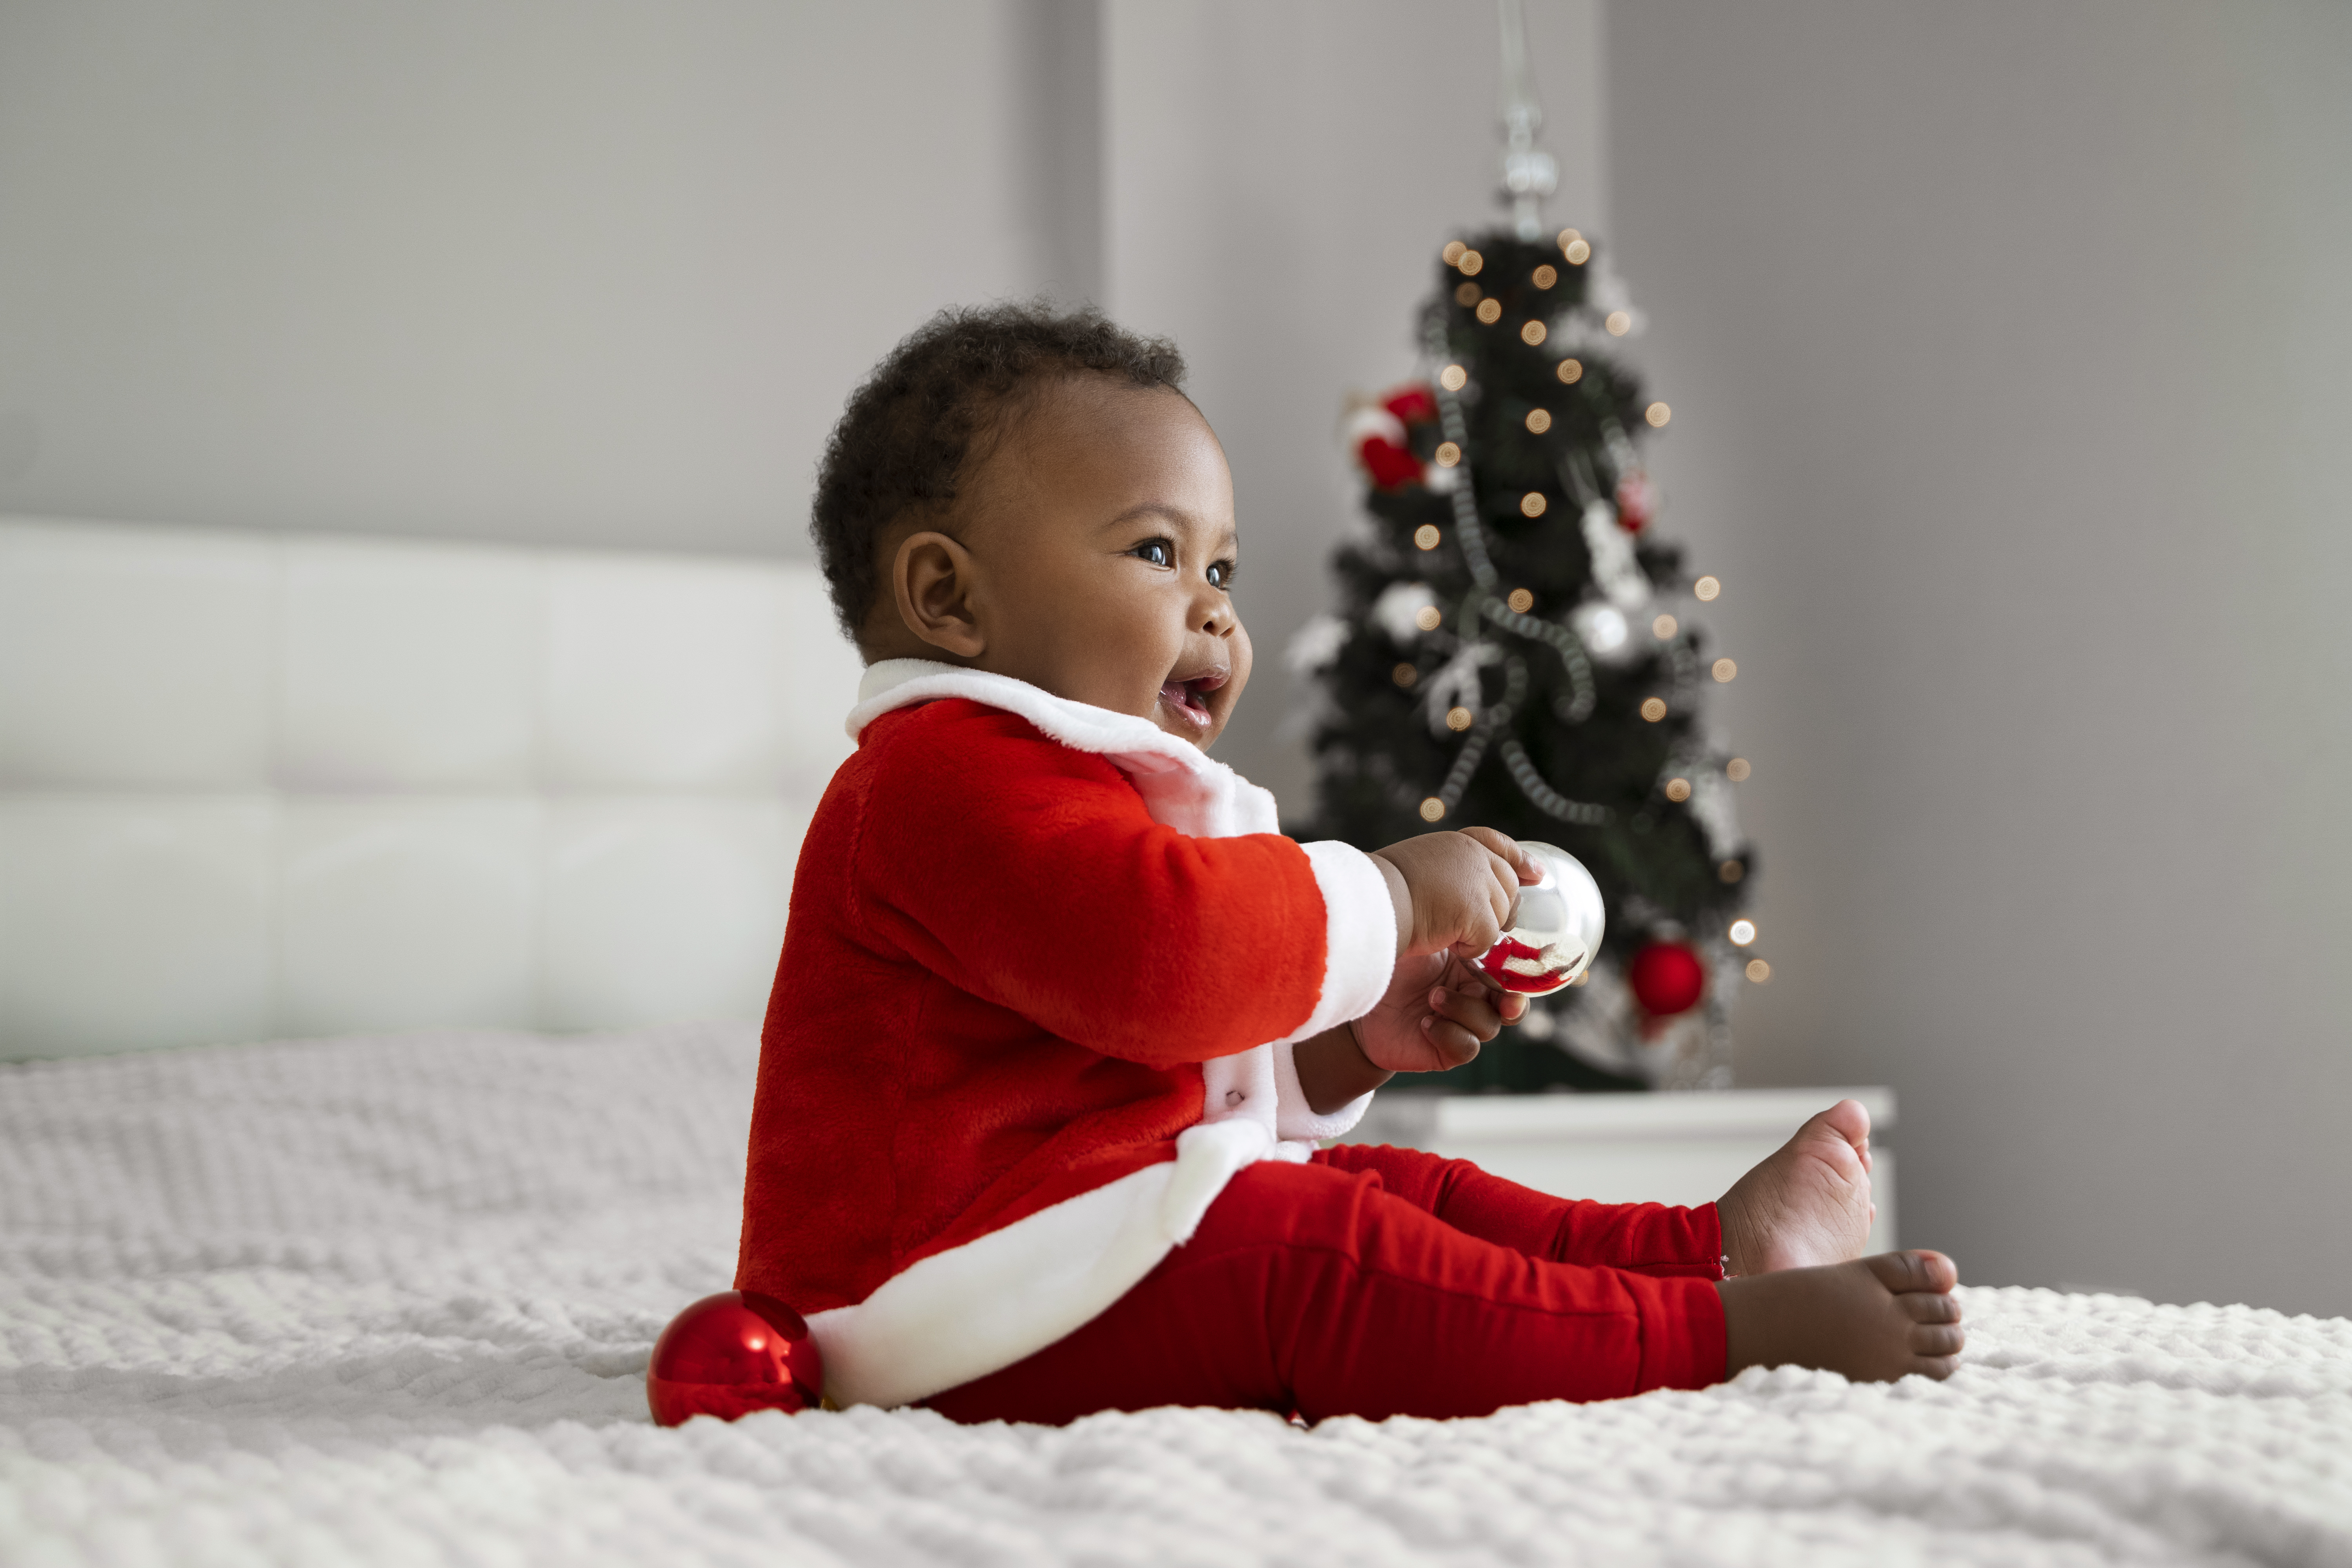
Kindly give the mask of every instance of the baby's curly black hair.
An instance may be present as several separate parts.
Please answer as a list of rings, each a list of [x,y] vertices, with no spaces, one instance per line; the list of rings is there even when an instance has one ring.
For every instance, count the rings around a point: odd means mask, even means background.
[[[909,507],[941,508],[956,500],[959,484],[1030,391],[1052,378],[1084,373],[1109,374],[1135,386],[1182,392],[1184,363],[1173,342],[1129,333],[1091,307],[1065,314],[1041,301],[943,310],[898,345],[849,397],[820,463],[810,526],[839,623],[856,642],[878,590],[877,544],[885,530]]]

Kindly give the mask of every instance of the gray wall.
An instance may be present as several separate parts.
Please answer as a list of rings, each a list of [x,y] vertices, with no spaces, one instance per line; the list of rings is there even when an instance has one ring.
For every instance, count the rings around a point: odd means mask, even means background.
[[[1612,173],[1619,256],[1657,323],[1643,350],[1676,414],[1655,465],[1671,499],[1667,522],[1728,585],[1710,620],[1743,670],[1717,710],[1757,770],[1742,805],[1763,853],[1759,918],[1777,978],[1742,1002],[1739,1069],[1748,1083],[1890,1081],[1902,1092],[1903,1229],[1985,1282],[2071,1282],[2329,1312],[2352,1311],[2352,1254],[2339,1244],[2352,1181],[2352,897],[2347,586],[2352,547],[2352,11],[2333,4],[2211,5],[2127,0],[1960,5],[1788,0],[1759,7],[1627,0],[1609,11]]]
[[[1056,0],[774,5],[759,0],[512,0],[314,5],[308,0],[0,0],[0,510],[201,523],[378,531],[763,552],[804,551],[805,492],[821,442],[851,384],[894,342],[941,302],[1097,285],[1099,204],[1093,184],[1094,7]]]

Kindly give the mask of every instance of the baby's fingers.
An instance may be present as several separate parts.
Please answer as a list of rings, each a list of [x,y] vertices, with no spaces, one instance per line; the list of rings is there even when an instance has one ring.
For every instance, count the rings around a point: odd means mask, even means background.
[[[1527,995],[1498,989],[1469,959],[1457,955],[1448,959],[1442,982],[1444,985],[1464,994],[1482,997],[1496,1009],[1505,1025],[1515,1025],[1523,1020],[1532,1005]]]
[[[1463,834],[1477,842],[1504,861],[1517,884],[1532,885],[1541,879],[1540,870],[1515,839],[1496,830],[1482,826],[1460,829]]]
[[[1494,921],[1494,936],[1485,939],[1490,946],[1511,923],[1520,888],[1541,880],[1540,870],[1515,841],[1488,828],[1462,829],[1463,833],[1487,851],[1486,861],[1488,875],[1484,891],[1486,905]]]
[[[1420,1027],[1438,1058],[1438,1070],[1446,1070],[1475,1059],[1483,1040],[1466,1029],[1433,1013],[1422,1018]]]
[[[1517,899],[1517,878],[1509,864],[1499,857],[1489,855],[1484,858],[1487,873],[1462,912],[1461,936],[1452,944],[1454,952],[1462,960],[1475,959],[1493,946],[1509,927]]]
[[[1506,1020],[1483,989],[1466,991],[1441,988],[1431,993],[1431,1008],[1433,1016],[1454,1025],[1481,1043],[1491,1040],[1498,1032]]]

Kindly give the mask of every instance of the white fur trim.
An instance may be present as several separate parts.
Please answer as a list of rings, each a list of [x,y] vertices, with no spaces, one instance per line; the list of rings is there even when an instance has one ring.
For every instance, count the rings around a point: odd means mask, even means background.
[[[867,668],[845,728],[854,741],[875,718],[898,708],[945,699],[966,698],[1013,713],[1071,749],[1106,756],[1133,780],[1154,820],[1193,837],[1220,837],[1280,831],[1273,794],[1243,779],[1230,767],[1145,719],[1066,700],[1013,678],[922,659],[884,660]]]
[[[1374,1092],[1369,1091],[1325,1116],[1311,1110],[1297,1073],[1293,1042],[1284,1042],[1273,1049],[1277,1097],[1276,1134],[1285,1144],[1297,1143],[1310,1150],[1320,1141],[1343,1136],[1360,1122],[1371,1103]]]
[[[1376,437],[1398,447],[1405,447],[1409,441],[1408,433],[1402,420],[1387,408],[1377,405],[1367,405],[1350,411],[1342,423],[1342,439],[1350,454],[1368,437]]]
[[[1194,1232],[1210,1205],[1236,1171],[1261,1159],[1286,1157],[1253,1119],[1189,1128],[1178,1140],[1178,1156],[1053,1205],[956,1248],[924,1258],[889,1279],[859,1303],[810,1315],[807,1321],[822,1352],[826,1394],[838,1405],[898,1405],[920,1400],[1013,1364],[1082,1326],[1116,1301]]]
[[[1281,1148],[1261,1122],[1253,1118],[1195,1125],[1179,1135],[1175,1175],[1161,1201],[1160,1215],[1161,1226],[1174,1244],[1190,1240],[1209,1206],[1234,1174],[1248,1164],[1269,1159],[1305,1159],[1305,1152],[1292,1153]]]
[[[1326,906],[1326,968],[1314,1013],[1291,1037],[1202,1063],[1203,1118],[1179,1136],[1177,1156],[927,1258],[893,1276],[861,1302],[810,1316],[835,1403],[892,1405],[918,1401],[1013,1363],[1075,1331],[1114,1302],[1192,1234],[1234,1173],[1256,1160],[1306,1161],[1319,1139],[1348,1130],[1361,1117],[1369,1095],[1325,1119],[1307,1110],[1289,1044],[1368,1011],[1386,988],[1397,937],[1386,882],[1367,855],[1338,842],[1303,845]],[[869,666],[845,727],[853,741],[880,714],[930,700],[966,698],[1018,715],[1060,743],[1108,759],[1134,782],[1153,820],[1196,837],[1223,837],[1280,831],[1274,796],[1148,720],[1062,699],[1019,679],[925,660],[899,659]]]
[[[1263,1046],[1202,1063],[1203,1091],[1202,1124],[1213,1124],[1236,1119],[1249,1119],[1261,1126],[1269,1140],[1275,1136],[1277,1124],[1278,1090],[1272,1047]]]
[[[1284,1143],[1314,1142],[1343,1135],[1360,1121],[1371,1100],[1370,1091],[1326,1116],[1310,1109],[1298,1079],[1294,1053],[1297,1043],[1368,1013],[1382,995],[1392,974],[1397,935],[1394,907],[1386,879],[1368,854],[1336,840],[1303,844],[1327,909],[1326,969],[1318,1003],[1305,1024],[1273,1047],[1276,1114],[1273,1131]]]
[[[1386,879],[1369,854],[1339,841],[1315,841],[1300,846],[1309,861],[1326,909],[1326,966],[1318,1002],[1307,1021],[1285,1039],[1297,1042],[1368,1013],[1381,999],[1393,973],[1398,937],[1394,906]]]
[[[1034,1214],[961,1247],[924,1258],[887,1280],[860,1303],[810,1315],[807,1321],[822,1353],[827,1394],[837,1405],[909,1404],[1012,1364],[1087,1322],[1150,1272],[1173,1245],[1160,1221],[1163,1200],[1180,1169],[1181,1161],[1158,1163]]]

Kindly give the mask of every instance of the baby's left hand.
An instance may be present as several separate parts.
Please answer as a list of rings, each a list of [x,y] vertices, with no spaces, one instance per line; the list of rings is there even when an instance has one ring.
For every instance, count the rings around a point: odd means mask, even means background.
[[[1372,1065],[1386,1071],[1418,1072],[1446,1070],[1472,1060],[1505,1023],[1517,1023],[1527,1012],[1526,997],[1492,989],[1465,961],[1448,952],[1400,957],[1386,994],[1375,1007],[1350,1026],[1360,1049]]]

